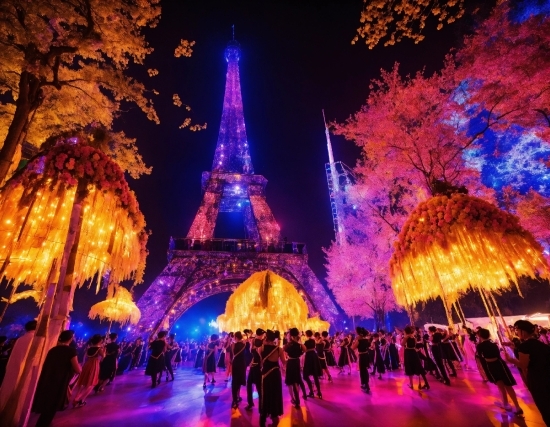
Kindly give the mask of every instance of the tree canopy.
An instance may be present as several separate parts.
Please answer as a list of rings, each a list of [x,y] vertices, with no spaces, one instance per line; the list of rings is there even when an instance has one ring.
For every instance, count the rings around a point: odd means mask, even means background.
[[[149,120],[159,123],[152,99],[154,91],[149,91],[143,83],[127,74],[130,64],[143,64],[146,57],[152,51],[143,34],[144,29],[157,26],[161,11],[158,0],[35,0],[31,1],[7,0],[0,3],[0,43],[3,52],[0,58],[0,92],[4,101],[0,106],[0,141],[3,145],[0,151],[0,181],[4,180],[20,144],[25,140],[38,146],[50,135],[95,124],[112,130],[114,120],[120,113],[122,103],[132,103],[142,110]],[[135,150],[134,141],[121,134],[117,136],[119,159],[122,167],[136,177],[149,171]],[[129,163],[121,160],[130,158],[134,159]],[[131,155],[122,155],[122,151],[128,151]]]
[[[522,224],[548,251],[550,238],[547,225],[550,221],[549,194],[543,177],[538,185],[528,180],[534,176],[547,176],[550,150],[550,118],[549,101],[550,64],[547,53],[550,19],[548,15],[532,8],[526,13],[518,13],[511,1],[499,1],[490,15],[471,30],[462,47],[448,54],[443,68],[430,76],[421,71],[411,76],[402,76],[397,63],[391,70],[381,70],[381,77],[372,81],[365,105],[345,122],[333,125],[333,130],[362,148],[362,156],[355,169],[357,183],[346,193],[346,202],[354,205],[353,215],[345,219],[347,242],[340,248],[334,243],[327,253],[328,281],[342,307],[351,315],[355,315],[363,297],[364,282],[377,280],[389,282],[388,269],[378,268],[376,274],[371,270],[377,266],[387,265],[386,260],[399,232],[415,206],[434,195],[467,191],[518,215]],[[368,2],[370,8],[381,9],[391,2]],[[487,179],[487,171],[492,167],[499,181]],[[416,2],[433,8],[439,1]],[[345,282],[347,287],[343,293],[338,290]],[[368,261],[356,262],[363,255]],[[378,33],[376,42],[386,34]],[[344,262],[349,255],[354,262]],[[348,304],[349,297],[358,301]],[[367,307],[363,313],[371,313]]]

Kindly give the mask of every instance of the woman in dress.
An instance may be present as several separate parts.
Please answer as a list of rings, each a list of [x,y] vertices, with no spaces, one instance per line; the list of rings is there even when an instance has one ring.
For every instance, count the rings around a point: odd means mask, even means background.
[[[173,362],[175,358],[175,355],[179,348],[177,341],[175,339],[175,334],[170,334],[166,344],[165,354],[164,355],[165,359],[166,381],[174,381]],[[169,379],[168,374],[171,378]]]
[[[399,369],[400,365],[400,361],[396,341],[396,336],[395,336],[391,334],[387,334],[387,338],[389,343],[388,349],[390,358],[390,367],[392,371],[395,371]]]
[[[323,339],[324,345],[324,352],[326,360],[327,366],[328,367],[335,367],[337,364],[334,356],[334,352],[332,348],[332,342],[330,338],[329,337],[328,331],[323,331],[321,334]]]
[[[348,375],[351,375],[351,367],[349,355],[349,348],[350,343],[347,337],[345,337],[340,343],[340,355],[338,361],[338,367],[340,368],[340,372],[338,373],[344,373],[344,367],[348,365],[349,369]]]
[[[173,359],[173,361],[174,369],[177,370],[182,362],[182,352],[183,342],[179,342],[181,343],[176,343],[177,346],[175,351],[175,355]]]
[[[353,344],[355,338],[353,334],[352,335],[351,333],[347,335],[348,343],[349,341],[348,349],[348,353],[350,360],[350,364],[358,363],[357,362],[358,358],[355,352],[352,348],[352,342]]]
[[[217,366],[217,367],[221,369],[226,370],[226,365],[225,361],[226,351],[225,349],[227,337],[222,337],[221,344],[219,351]]]
[[[371,374],[374,376],[378,371],[378,379],[382,379],[382,374],[385,373],[385,365],[383,356],[381,350],[381,345],[378,332],[373,335],[373,340],[371,344],[371,350],[373,350],[374,357],[373,364],[373,370]]]
[[[322,373],[326,374],[329,382],[332,382],[332,378],[330,372],[328,368],[327,362],[324,349],[325,349],[325,343],[321,336],[320,332],[315,332],[314,336],[316,345],[315,346],[316,351],[318,356],[320,366]]]
[[[116,375],[121,375],[129,368],[132,361],[133,354],[135,345],[133,343],[129,343],[123,347],[121,351],[121,355],[117,365]]]
[[[489,381],[497,385],[502,396],[503,408],[508,411],[512,410],[508,402],[508,395],[515,406],[515,415],[523,415],[523,412],[519,405],[513,385],[515,386],[516,382],[506,363],[502,360],[498,346],[490,340],[490,331],[486,329],[480,328],[477,333],[480,342],[477,346],[477,352],[485,361],[487,365],[487,372]]]
[[[103,337],[97,333],[91,338],[89,346],[85,353],[85,361],[82,367],[82,371],[79,377],[75,387],[73,403],[72,408],[84,406],[86,403],[86,399],[99,380],[100,361],[105,355],[105,350],[103,346]]]
[[[429,343],[429,334],[422,334],[417,328],[417,333],[416,337],[417,343],[417,348],[421,348],[418,354],[423,364],[423,368],[437,379],[441,378],[440,374],[439,376],[437,365],[435,363],[431,354]]]
[[[242,332],[238,331],[234,335],[235,341],[232,345],[232,352],[233,356],[232,363],[232,408],[236,409],[242,400],[240,396],[240,390],[241,386],[246,386],[246,368],[247,368],[245,355],[244,351],[247,344],[243,340]]]
[[[268,415],[276,424],[278,421],[278,417],[283,414],[282,380],[279,363],[280,362],[285,366],[284,351],[274,342],[281,337],[275,331],[267,330],[265,340],[263,344],[260,348],[260,352],[262,368],[262,378],[260,398],[260,427],[265,427]]]
[[[165,338],[168,332],[164,331],[160,331],[157,336],[156,340],[150,342],[149,347],[151,351],[147,364],[145,374],[151,376],[152,384],[152,388],[155,388],[161,381],[162,373],[165,367],[165,358],[164,356],[166,351],[167,345]]]
[[[443,337],[440,348],[442,353],[444,364],[448,367],[450,372],[449,377],[457,377],[455,362],[460,362],[460,357],[456,350],[454,340],[454,335],[453,330],[450,326],[447,330],[441,330]]]
[[[287,344],[284,346],[284,350],[287,355],[287,360],[285,376],[285,383],[288,387],[292,403],[297,409],[300,408],[299,388],[301,389],[304,400],[307,399],[305,386],[302,377],[302,372],[300,364],[300,358],[306,351],[306,347],[300,343],[300,332],[296,327],[289,330],[289,338]]]
[[[370,392],[369,377],[368,369],[370,364],[369,363],[369,357],[368,350],[370,346],[370,342],[367,337],[369,333],[365,328],[358,326],[356,329],[357,337],[352,345],[352,349],[358,351],[358,362],[360,375],[361,385],[361,389],[368,393]]]
[[[117,365],[118,357],[120,353],[120,346],[116,342],[118,335],[115,333],[110,333],[109,338],[110,342],[105,346],[105,356],[100,364],[99,378],[99,382],[94,389],[98,392],[100,392],[104,390],[105,385],[110,384],[113,380],[117,369]]]
[[[216,361],[215,356],[217,352],[219,344],[219,338],[217,334],[211,334],[210,341],[205,350],[205,355],[203,363],[203,368],[204,378],[203,389],[205,389],[210,377],[211,377],[211,384],[214,384],[216,382],[214,376],[216,372]]]
[[[404,348],[404,363],[405,373],[409,378],[409,388],[414,389],[413,380],[413,376],[418,376],[418,390],[430,388],[427,380],[425,371],[423,367],[419,356],[419,352],[421,348],[421,345],[417,346],[417,342],[414,333],[414,329],[408,325],[404,331],[405,333],[402,341],[402,345]],[[420,375],[424,380],[424,384],[422,386],[420,379]]]
[[[475,360],[476,346],[476,337],[474,332],[469,328],[465,325],[463,325],[461,334],[463,339],[463,343],[462,346],[464,350],[464,365],[463,365],[465,369],[476,370],[477,368]]]
[[[202,370],[204,360],[205,348],[206,347],[202,342],[198,347],[196,351],[195,361],[194,368],[196,369],[200,369]]]
[[[75,373],[78,374],[82,371],[77,358],[77,350],[69,345],[73,339],[74,332],[70,330],[65,330],[60,334],[57,345],[49,350],[42,368],[33,401],[32,411],[41,414],[35,427],[46,427],[50,426],[56,412],[65,409],[68,403],[68,386]]]
[[[391,363],[389,351],[389,343],[386,339],[385,336],[386,335],[382,332],[379,333],[380,337],[380,350],[385,368],[387,371],[391,371]]]
[[[225,351],[225,363],[224,361],[226,368],[226,377],[225,382],[229,381],[232,374],[231,370],[232,364],[231,365],[233,355],[232,352],[232,345],[234,341],[234,333],[230,332],[227,337],[224,345]]]
[[[316,343],[313,337],[313,333],[310,329],[305,332],[306,338],[304,345],[306,349],[303,370],[303,377],[308,386],[310,391],[308,397],[314,398],[313,384],[310,377],[313,377],[317,392],[317,397],[322,400],[322,396],[319,379],[322,374],[321,366],[318,357],[316,350]]]

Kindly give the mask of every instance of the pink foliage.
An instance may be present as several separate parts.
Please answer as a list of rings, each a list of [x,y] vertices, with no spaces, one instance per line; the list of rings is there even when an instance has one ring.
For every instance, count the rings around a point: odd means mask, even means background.
[[[467,80],[470,88],[468,103],[478,106],[479,110],[484,109],[493,113],[493,120],[498,120],[501,127],[508,128],[512,123],[535,131],[540,138],[548,140],[550,136],[550,56],[547,49],[550,44],[550,18],[542,14],[533,16],[521,23],[514,22],[509,18],[510,10],[508,2],[503,2],[493,10],[493,14],[480,25],[472,36],[466,38],[464,47],[456,53],[457,69],[457,78]]]

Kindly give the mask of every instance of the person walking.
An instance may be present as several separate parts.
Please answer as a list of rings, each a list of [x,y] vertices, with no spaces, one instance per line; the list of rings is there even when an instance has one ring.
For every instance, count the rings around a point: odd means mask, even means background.
[[[60,333],[57,345],[49,350],[42,368],[33,400],[32,411],[40,414],[35,427],[47,427],[51,424],[56,412],[65,409],[68,404],[68,391],[69,383],[75,374],[81,374],[81,368],[78,362],[77,354],[77,350],[70,346],[74,336],[74,332],[70,330],[66,330]]]
[[[248,405],[244,408],[249,411],[254,407],[253,398],[253,386],[255,386],[259,398],[261,401],[261,357],[259,351],[263,344],[265,331],[259,327],[256,331],[256,335],[252,340],[251,346],[252,362],[251,360],[247,381],[247,401]]]
[[[105,355],[105,350],[103,346],[103,337],[97,333],[91,338],[89,347],[86,350],[84,363],[82,367],[82,371],[75,386],[73,404],[73,408],[84,406],[86,403],[86,399],[94,387],[99,381],[100,361]]]
[[[214,374],[216,373],[216,356],[219,344],[219,336],[216,334],[211,334],[210,341],[205,351],[206,353],[203,362],[203,368],[204,378],[203,389],[205,389],[210,377],[211,377],[211,384],[216,383]]]
[[[443,380],[443,384],[450,386],[450,380],[443,362],[444,358],[444,350],[442,346],[443,334],[437,330],[436,326],[430,326],[428,329],[430,336],[431,347],[433,356],[440,375]]]
[[[413,380],[413,376],[419,376],[418,390],[430,388],[426,377],[426,373],[422,365],[419,355],[420,348],[417,345],[416,339],[414,334],[415,332],[411,326],[407,326],[404,330],[405,334],[402,341],[402,345],[404,348],[404,363],[405,373],[409,378],[409,388],[414,389]],[[421,384],[420,377],[424,378],[424,385]]]
[[[109,338],[110,342],[105,346],[105,356],[100,364],[99,381],[95,388],[96,392],[100,392],[104,390],[105,385],[110,384],[113,380],[116,373],[118,357],[121,351],[120,346],[116,342],[118,335],[115,333],[110,333]]]
[[[149,346],[151,353],[147,362],[145,374],[151,376],[152,384],[151,388],[154,388],[161,383],[162,373],[165,367],[165,359],[164,357],[167,345],[165,339],[167,332],[165,331],[160,331],[157,336],[156,340],[150,342]]]
[[[281,338],[277,331],[266,330],[266,338],[260,350],[262,373],[262,378],[260,400],[260,427],[266,427],[267,416],[271,417],[275,424],[277,423],[279,418],[283,413],[282,378],[279,363],[280,361],[285,367],[286,363],[283,350],[275,341]]]
[[[300,408],[299,388],[305,401],[307,399],[305,386],[302,377],[302,373],[300,363],[300,358],[306,351],[306,347],[300,343],[300,331],[296,328],[291,328],[289,332],[289,340],[284,347],[284,350],[287,355],[287,360],[285,376],[285,383],[288,387],[291,398],[291,402],[296,409]]]
[[[503,408],[508,411],[512,410],[508,403],[508,395],[515,406],[515,415],[519,416],[523,415],[523,410],[520,408],[515,391],[512,387],[516,385],[516,382],[508,367],[501,357],[499,348],[495,343],[490,340],[490,331],[481,327],[477,332],[480,341],[477,347],[478,354],[483,357],[487,364],[487,374],[490,382],[496,384],[501,393]]]
[[[314,336],[315,342],[315,348],[317,353],[320,366],[322,373],[326,374],[329,382],[333,382],[332,377],[328,368],[327,361],[325,353],[325,342],[322,338],[320,332],[315,332]]]
[[[524,320],[518,320],[514,325],[517,335],[522,341],[517,348],[519,357],[516,359],[505,353],[506,360],[516,365],[520,370],[523,379],[526,384],[541,415],[545,424],[550,427],[550,347],[539,340],[535,333],[535,325],[528,321]]]
[[[369,378],[369,374],[368,369],[370,364],[369,361],[369,353],[368,351],[371,344],[369,339],[367,337],[369,333],[364,327],[358,326],[356,329],[357,337],[354,341],[352,345],[352,349],[358,351],[358,362],[360,375],[361,387],[362,390],[368,393],[370,392]]]
[[[313,337],[313,333],[310,329],[305,332],[307,338],[304,343],[305,348],[306,348],[304,360],[303,377],[309,388],[310,394],[309,392],[308,397],[314,398],[313,384],[310,377],[312,377],[315,384],[317,393],[316,394],[319,399],[322,399],[322,396],[319,378],[322,374],[321,368],[316,350],[316,343]]]
[[[235,342],[232,345],[232,349],[233,358],[231,362],[232,364],[232,408],[237,409],[239,403],[243,400],[240,396],[240,390],[241,386],[246,386],[246,364],[245,351],[246,344],[243,340],[243,334],[238,330],[234,335]]]
[[[18,384],[21,378],[23,372],[24,362],[26,360],[31,344],[34,337],[37,324],[37,320],[31,320],[25,324],[25,334],[16,340],[7,363],[5,376],[0,388],[0,412],[2,412],[11,394]]]

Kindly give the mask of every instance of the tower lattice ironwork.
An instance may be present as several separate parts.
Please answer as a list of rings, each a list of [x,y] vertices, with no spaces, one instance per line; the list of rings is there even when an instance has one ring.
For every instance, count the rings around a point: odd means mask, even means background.
[[[135,333],[151,334],[162,328],[168,329],[188,308],[207,297],[224,292],[231,292],[254,272],[269,269],[293,283],[308,305],[311,314],[317,313],[330,322],[335,322],[339,313],[333,301],[308,265],[308,258],[305,244],[281,240],[280,229],[266,201],[265,190],[267,181],[263,176],[254,174],[246,133],[239,74],[240,45],[233,39],[225,49],[225,58],[228,64],[222,116],[212,170],[202,174],[203,199],[186,238],[171,238],[168,253],[169,263],[140,299],[138,303],[142,316]],[[242,212],[246,239],[225,239],[213,235],[219,212]]]

